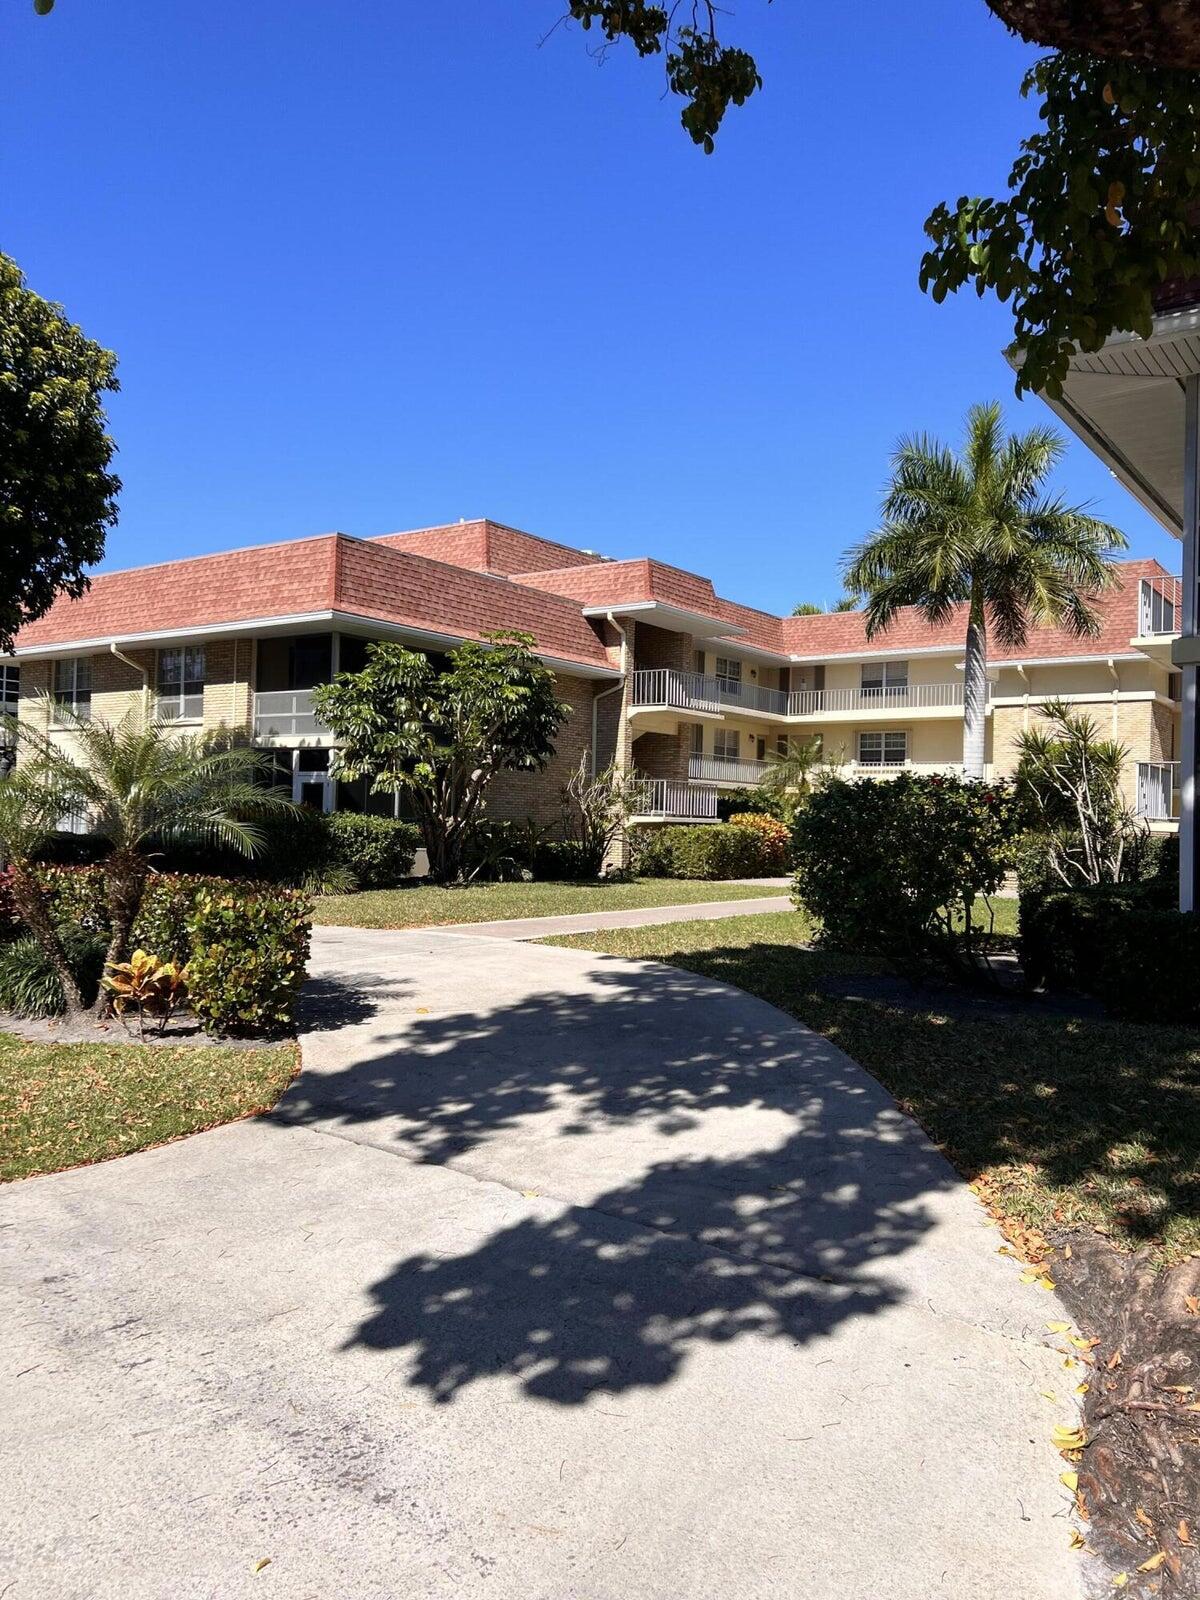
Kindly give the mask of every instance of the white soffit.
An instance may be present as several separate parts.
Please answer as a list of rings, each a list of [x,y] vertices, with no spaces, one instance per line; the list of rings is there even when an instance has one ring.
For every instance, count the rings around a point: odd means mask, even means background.
[[[1046,402],[1167,530],[1179,538],[1183,534],[1184,378],[1200,372],[1200,308],[1157,319],[1152,337],[1145,340],[1129,334],[1116,335],[1099,351],[1074,356],[1061,399]]]

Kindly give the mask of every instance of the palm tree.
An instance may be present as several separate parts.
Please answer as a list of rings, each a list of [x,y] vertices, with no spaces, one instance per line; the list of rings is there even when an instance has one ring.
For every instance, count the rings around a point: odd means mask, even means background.
[[[52,796],[59,814],[72,810],[85,816],[92,832],[108,842],[111,850],[104,863],[110,935],[106,966],[125,961],[155,850],[174,845],[218,847],[253,857],[265,842],[257,821],[295,809],[271,789],[275,769],[263,752],[214,736],[180,736],[168,721],[142,725],[132,715],[113,725],[101,718],[80,718],[59,706],[55,714],[71,735],[69,745],[56,743],[26,723],[18,731],[28,759],[21,769],[24,784]],[[108,1002],[103,989],[96,1006],[102,1013]]]
[[[43,889],[37,877],[33,862],[54,833],[65,806],[50,786],[31,781],[25,772],[9,772],[0,777],[0,850],[8,870],[14,905],[20,920],[41,946],[60,982],[67,1019],[79,1018],[85,1010],[80,990],[56,929]]]
[[[934,627],[949,622],[960,605],[966,609],[963,766],[968,777],[984,777],[988,626],[1005,646],[1021,647],[1032,624],[1058,624],[1081,636],[1096,632],[1099,624],[1090,600],[1116,581],[1109,555],[1127,544],[1120,531],[1045,489],[1046,480],[1064,454],[1063,441],[1050,427],[1004,437],[1000,406],[992,403],[970,408],[962,453],[924,435],[902,440],[896,450],[880,528],[848,555],[845,566],[846,587],[865,598],[867,638],[885,630],[902,606],[916,606]]]
[[[821,736],[813,736],[805,739],[789,740],[786,752],[774,755],[761,779],[760,788],[779,794],[797,793],[804,796],[811,789],[814,772],[825,766]]]

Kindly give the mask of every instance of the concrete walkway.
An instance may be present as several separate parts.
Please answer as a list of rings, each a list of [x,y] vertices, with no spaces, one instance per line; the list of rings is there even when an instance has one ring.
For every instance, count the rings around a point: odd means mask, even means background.
[[[523,941],[617,928],[638,927],[698,920],[715,920],[730,917],[792,910],[791,897],[776,894],[739,900],[726,900],[611,911],[557,915],[486,922],[442,925],[436,931],[449,934]]]
[[[1020,1282],[968,1191],[871,1078],[824,1041],[740,992],[661,966],[483,939],[328,929],[316,933],[304,1074],[275,1114],[91,1169],[23,1182],[0,1192],[0,1470],[4,1600],[426,1600],[859,1600],[1069,1600],[1080,1588],[1048,1429],[1070,1413],[1038,1396],[1066,1380],[1041,1334],[1054,1297]]]

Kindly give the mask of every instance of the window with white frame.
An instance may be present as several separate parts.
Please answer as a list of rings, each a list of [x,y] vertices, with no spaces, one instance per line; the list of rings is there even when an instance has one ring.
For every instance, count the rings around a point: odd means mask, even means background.
[[[861,669],[861,688],[864,693],[878,694],[883,697],[904,692],[908,687],[908,660],[893,661],[863,663]]]
[[[57,660],[54,664],[53,697],[56,711],[64,715],[72,713],[79,718],[90,718],[92,686],[90,657]]]
[[[742,678],[742,661],[718,656],[715,663],[718,688],[732,694],[740,693]]]
[[[203,696],[205,676],[205,652],[202,646],[160,650],[158,658],[157,691],[157,709],[159,717],[169,720],[201,720],[203,713]]]
[[[704,729],[703,724],[697,723],[692,725],[691,746],[691,750],[692,754],[699,755],[703,754],[704,736]]]
[[[907,733],[903,731],[871,731],[858,733],[858,760],[860,765],[875,766],[899,766],[907,763]]]
[[[714,755],[721,758],[736,759],[739,754],[739,734],[737,730],[719,727],[714,730]]]
[[[0,717],[16,717],[18,713],[19,685],[19,667],[14,664],[0,664]]]

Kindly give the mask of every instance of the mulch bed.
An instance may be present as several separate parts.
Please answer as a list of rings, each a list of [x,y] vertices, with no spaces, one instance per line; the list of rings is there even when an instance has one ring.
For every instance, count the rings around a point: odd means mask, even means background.
[[[1128,1582],[1115,1590],[1132,1596],[1200,1597],[1200,1258],[1157,1271],[1142,1254],[1121,1253],[1096,1233],[1086,1231],[1057,1240],[1052,1274],[1058,1293],[1082,1335],[1097,1341],[1087,1352],[1067,1346],[1088,1389],[1081,1402],[1087,1444],[1079,1454],[1077,1508],[1087,1547],[1109,1570],[1108,1582],[1124,1573]]]
[[[139,1036],[136,1018],[130,1018],[127,1026],[116,1018],[98,1020],[89,1013],[81,1021],[69,1024],[63,1018],[33,1019],[0,1012],[0,1032],[38,1044],[143,1044],[148,1047],[214,1046],[249,1050],[267,1048],[279,1043],[279,1039],[216,1037],[204,1031],[197,1019],[184,1012],[170,1018],[163,1033],[159,1033],[157,1021],[148,1022],[144,1040]]]

